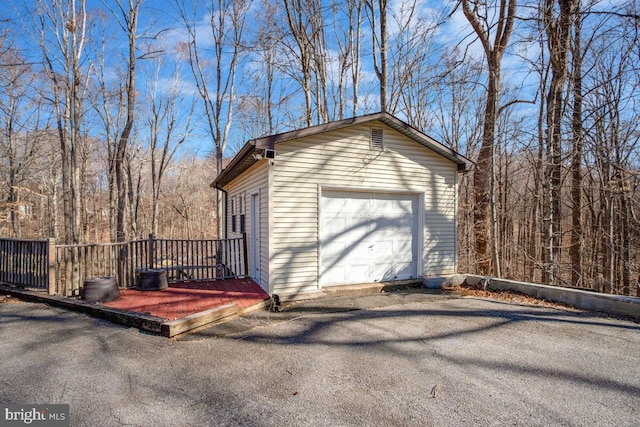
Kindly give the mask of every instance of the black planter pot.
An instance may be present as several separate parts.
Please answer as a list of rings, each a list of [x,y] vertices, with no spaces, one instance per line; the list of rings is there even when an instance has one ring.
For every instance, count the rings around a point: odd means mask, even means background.
[[[160,290],[164,289],[168,287],[167,275],[165,270],[153,269],[142,269],[137,271],[137,277],[136,286],[138,290]]]
[[[89,278],[84,280],[81,295],[82,299],[88,302],[107,302],[117,300],[120,296],[120,292],[115,277],[98,277],[96,278]]]

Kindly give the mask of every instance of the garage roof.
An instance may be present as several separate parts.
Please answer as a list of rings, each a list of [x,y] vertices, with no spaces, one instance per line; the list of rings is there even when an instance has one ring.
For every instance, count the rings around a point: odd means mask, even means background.
[[[470,170],[474,164],[472,161],[390,114],[384,112],[370,114],[323,124],[255,139],[248,141],[231,161],[216,178],[210,187],[220,187],[226,185],[258,161],[252,156],[256,152],[261,152],[265,149],[274,149],[277,143],[310,136],[351,126],[364,124],[369,122],[378,121],[390,127],[404,135],[437,153],[458,165],[458,171]]]

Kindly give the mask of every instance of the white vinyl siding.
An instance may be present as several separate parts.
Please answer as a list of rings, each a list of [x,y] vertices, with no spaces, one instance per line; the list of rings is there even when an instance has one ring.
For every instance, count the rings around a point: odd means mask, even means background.
[[[225,187],[228,195],[229,205],[227,212],[226,222],[229,238],[234,238],[241,237],[240,228],[240,206],[237,205],[240,194],[244,203],[242,210],[245,216],[245,230],[247,234],[247,247],[249,247],[250,240],[254,231],[251,226],[252,222],[251,213],[251,194],[259,192],[260,206],[259,211],[260,217],[260,276],[260,284],[268,293],[269,275],[269,261],[268,257],[269,245],[269,224],[268,215],[269,209],[268,172],[267,161],[264,160],[251,167]],[[235,209],[237,218],[237,228],[235,234],[231,229],[231,199],[236,201]]]
[[[378,121],[368,125],[355,126],[277,144],[275,164],[270,167],[272,180],[271,241],[271,293],[299,293],[318,289],[319,256],[318,251],[318,207],[321,187],[356,191],[422,193],[424,202],[423,228],[424,232],[421,268],[422,277],[456,273],[456,241],[457,165]],[[370,126],[384,129],[384,151],[372,151],[370,144]]]

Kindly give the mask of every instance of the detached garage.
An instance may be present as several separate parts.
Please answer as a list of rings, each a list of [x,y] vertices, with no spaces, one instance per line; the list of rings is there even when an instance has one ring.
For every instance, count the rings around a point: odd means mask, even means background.
[[[223,238],[233,238],[247,233],[249,275],[269,293],[293,296],[316,291],[327,286],[426,278],[454,274],[457,269],[456,251],[458,175],[473,163],[388,113],[376,113],[248,141],[211,185],[222,193],[219,215],[221,219]]]

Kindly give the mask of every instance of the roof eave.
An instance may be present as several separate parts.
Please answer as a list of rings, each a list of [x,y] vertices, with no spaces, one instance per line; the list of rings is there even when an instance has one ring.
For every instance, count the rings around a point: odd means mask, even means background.
[[[238,176],[245,170],[259,161],[252,156],[255,151],[255,140],[251,140],[246,143],[230,162],[215,179],[210,185],[211,188],[221,188],[230,182]]]
[[[426,147],[456,164],[459,172],[463,172],[472,169],[475,163],[469,159],[446,146],[420,131],[391,115],[386,114],[378,120],[409,138],[420,143]]]
[[[258,161],[253,155],[256,152],[266,149],[274,150],[277,143],[314,135],[328,131],[340,129],[346,127],[377,121],[381,122],[456,164],[459,172],[463,172],[474,168],[474,162],[442,144],[387,112],[379,112],[309,127],[254,139],[247,142],[227,166],[215,179],[210,187],[220,188],[230,182]]]

